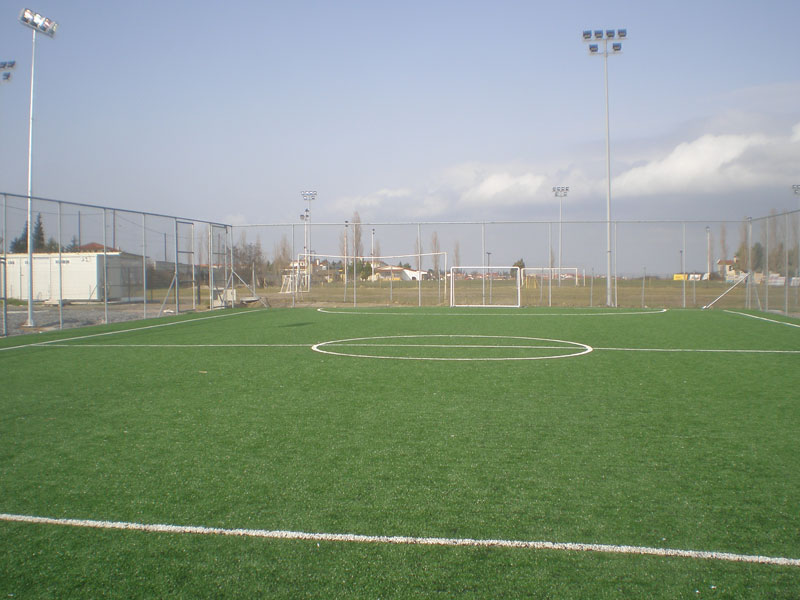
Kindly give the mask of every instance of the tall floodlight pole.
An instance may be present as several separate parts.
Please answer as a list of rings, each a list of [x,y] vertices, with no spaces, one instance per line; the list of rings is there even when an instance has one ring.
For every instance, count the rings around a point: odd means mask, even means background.
[[[344,264],[343,262],[344,270],[344,296],[343,301],[346,301],[347,286],[348,280],[348,227],[349,221],[345,219],[344,226],[345,226],[344,233]]]
[[[3,73],[0,77],[0,83],[4,83],[11,80],[11,71],[16,67],[16,61],[2,61],[0,64],[0,73]]]
[[[796,267],[797,276],[800,277],[800,240],[797,244],[797,249],[798,263]],[[800,184],[794,184],[792,187],[795,195],[798,196],[798,200],[800,201]]]
[[[308,273],[308,228],[309,210],[305,208],[305,211],[300,214],[300,220],[304,223],[304,227],[303,254],[302,252],[303,260],[303,278],[304,282],[303,285],[305,289],[302,291],[307,291]],[[297,268],[298,278],[300,274],[300,263],[298,260]]]
[[[310,291],[311,267],[310,255],[311,251],[310,236],[310,206],[312,201],[316,199],[317,191],[301,191],[301,197],[309,204],[301,217],[304,223],[304,252],[305,272],[307,283],[306,290]]]
[[[28,269],[29,273],[28,282],[28,314],[26,326],[31,327],[35,326],[33,314],[33,252],[32,221],[32,164],[34,105],[34,85],[35,63],[36,37],[38,31],[52,38],[59,25],[47,17],[26,8],[20,13],[19,19],[22,24],[32,29],[32,49],[30,95],[29,131],[28,171],[27,194],[27,235]]]
[[[607,305],[612,307],[611,261],[611,182],[610,145],[609,106],[608,73],[608,66],[607,59],[610,54],[621,54],[622,46],[621,40],[627,39],[627,29],[609,30],[584,30],[582,34],[583,41],[589,43],[589,49],[590,55],[603,56],[604,62],[605,98],[606,113],[605,117],[606,131],[606,165],[607,187],[606,218],[607,230],[607,258],[606,262],[607,280]],[[609,40],[611,44],[611,49],[609,53]],[[602,49],[599,45],[602,41]]]
[[[711,236],[710,238],[711,229],[708,225],[705,229],[707,240],[707,276],[709,282],[711,278]]]
[[[492,287],[491,264],[491,260],[490,262],[492,251],[486,251],[487,259],[487,274],[489,278],[489,304],[492,305]]]
[[[561,287],[562,269],[562,236],[563,214],[563,198],[566,197],[569,190],[569,186],[556,186],[552,188],[555,195],[559,200],[559,245],[558,268],[558,286]]]
[[[374,282],[375,268],[375,249],[374,245],[375,237],[375,228],[372,228],[371,231],[371,278]]]

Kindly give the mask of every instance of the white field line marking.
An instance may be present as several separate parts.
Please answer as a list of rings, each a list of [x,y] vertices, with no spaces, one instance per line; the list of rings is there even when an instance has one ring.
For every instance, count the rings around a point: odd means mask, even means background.
[[[800,325],[793,323],[771,319],[764,317],[749,314],[730,310],[725,309],[724,312],[731,314],[747,317],[755,319],[769,322],[783,325],[792,327],[796,327],[800,328]]]
[[[575,357],[592,352],[593,348],[582,343],[553,339],[518,336],[474,335],[425,334],[417,335],[379,336],[336,340],[318,343],[310,347],[313,351],[325,354],[358,358],[371,358],[393,360],[450,361],[503,361],[540,360]],[[559,355],[545,356],[499,357],[433,357],[411,356],[392,356],[346,353],[324,348],[328,347],[332,348],[352,346],[383,347],[385,345],[374,343],[360,344],[358,343],[373,340],[421,339],[419,338],[438,338],[501,339],[550,342],[565,344],[555,349],[562,350],[576,350],[576,352]],[[428,347],[443,348],[480,347],[472,344],[465,346],[453,344],[449,345],[427,344],[392,344],[391,347]],[[541,348],[541,346],[533,346],[533,348]],[[506,348],[511,346],[500,346]]]
[[[760,353],[783,354],[800,354],[800,350],[774,350],[752,349],[705,349],[655,348],[607,348],[595,347],[594,350],[599,351],[615,351],[638,352],[684,352],[689,353],[693,352],[702,353]]]
[[[337,310],[317,308],[317,311],[325,314],[348,315],[399,316],[439,316],[462,317],[490,316],[513,317],[560,317],[583,316],[611,316],[661,314],[666,313],[668,309],[658,309],[639,311],[613,312],[569,313],[548,313],[538,314],[524,313],[470,312],[421,313],[409,312],[371,311],[341,310]]]
[[[146,326],[113,331],[59,339],[50,341],[37,342],[2,348],[0,348],[0,351],[4,351],[30,347],[39,347],[60,344],[64,342],[119,334],[172,326],[206,320],[250,314],[255,314],[263,310],[255,310],[253,311],[243,311],[234,313],[220,314],[166,323],[162,323]]]
[[[551,350],[578,349],[584,346],[507,345],[445,344],[378,344],[323,342],[315,344],[304,343],[292,344],[109,344],[101,343],[71,344],[51,342],[45,342],[35,345],[39,347],[62,348],[181,348],[189,349],[196,348],[313,348],[321,346],[344,347],[364,347],[379,348],[388,347],[403,348],[434,348],[535,349]],[[649,352],[674,353],[735,353],[746,354],[750,353],[779,354],[800,354],[800,350],[740,349],[692,349],[670,348],[630,348],[592,347],[592,351]],[[381,357],[365,355],[332,353],[347,356],[381,358]]]
[[[309,348],[313,349],[320,346],[345,347],[367,347],[380,348],[384,347],[431,348],[461,348],[506,349],[534,349],[551,350],[578,349],[584,346],[507,345],[441,344],[366,344],[325,342],[314,344],[305,343],[291,344],[109,344],[101,343],[71,344],[56,342],[43,342],[24,346],[15,346],[18,348],[31,346],[55,348],[181,348],[189,349],[196,348]],[[592,347],[592,351],[651,352],[674,353],[731,353],[800,354],[800,350],[738,349],[692,349],[670,348],[628,348]],[[371,358],[383,358],[378,356],[354,354],[330,353],[338,355]],[[465,358],[452,360],[473,360]],[[510,359],[490,359],[494,360],[512,360]],[[388,358],[402,358],[400,357],[384,357]]]
[[[675,557],[800,567],[800,559],[708,551],[702,551],[622,545],[537,541],[399,536],[378,536],[354,534],[312,533],[296,531],[249,529],[232,529],[197,526],[185,526],[162,524],[53,518],[0,513],[0,521],[69,526],[86,528],[139,531],[153,533],[194,534],[293,540],[358,543],[375,543],[404,545],[490,547],[542,550],[576,551]]]
[[[573,349],[578,348],[575,346],[513,345],[489,345],[467,344],[377,344],[355,343],[335,343],[334,347],[359,347],[382,348],[455,348],[500,349]]]
[[[295,347],[308,348],[312,345],[307,343],[301,344],[101,344],[75,344],[47,343],[45,347],[58,348],[274,348]]]

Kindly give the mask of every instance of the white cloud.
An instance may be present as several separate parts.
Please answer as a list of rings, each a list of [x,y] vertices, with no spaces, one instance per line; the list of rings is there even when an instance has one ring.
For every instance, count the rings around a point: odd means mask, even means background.
[[[455,166],[442,172],[440,186],[450,192],[457,201],[475,207],[513,206],[524,203],[529,204],[532,198],[545,192],[547,177],[526,167],[502,165],[483,165],[475,163],[468,163]]]
[[[720,192],[746,185],[755,185],[759,178],[756,165],[748,159],[748,152],[762,150],[764,146],[780,142],[762,135],[704,135],[692,141],[679,144],[665,157],[649,161],[644,165],[631,168],[614,179],[613,186],[616,194],[629,196],[684,193],[689,192]]]
[[[222,221],[223,222],[231,225],[238,226],[246,225],[253,222],[253,221],[244,215],[240,213],[233,214],[229,214],[225,215]]]
[[[793,128],[793,133],[791,137],[791,142],[796,143],[800,142],[800,123],[797,123]]]
[[[470,162],[457,164],[432,175],[428,181],[415,187],[383,188],[362,196],[342,198],[335,204],[339,214],[348,214],[357,209],[364,220],[477,220],[489,218],[552,218],[557,208],[551,189],[552,185],[570,185],[570,214],[578,214],[585,208],[587,218],[595,218],[596,198],[605,195],[605,159],[595,153],[587,156],[554,157],[550,162],[537,165],[513,163],[497,164]],[[658,140],[636,141],[616,153],[617,161],[627,161],[628,169],[615,167],[613,194],[619,198],[685,198],[694,203],[698,195],[718,197],[734,193],[752,196],[754,190],[774,187],[783,181],[795,180],[800,157],[800,123],[793,125],[784,123],[782,128],[771,126],[762,131],[706,133],[659,150]]]
[[[398,203],[411,197],[414,193],[411,189],[403,188],[392,189],[388,188],[382,188],[372,193],[358,196],[348,196],[337,199],[334,204],[334,211],[341,213],[348,214],[353,211],[364,211],[365,213],[390,209]]]
[[[472,204],[486,205],[493,204],[514,205],[523,200],[531,198],[541,189],[545,181],[544,176],[527,173],[516,175],[506,172],[487,174],[473,186],[465,191],[463,195],[463,200]]]

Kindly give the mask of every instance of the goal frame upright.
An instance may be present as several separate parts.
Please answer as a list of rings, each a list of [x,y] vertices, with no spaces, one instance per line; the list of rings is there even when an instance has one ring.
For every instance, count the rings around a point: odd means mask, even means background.
[[[460,307],[467,308],[521,308],[521,269],[517,266],[484,266],[467,266],[459,265],[450,268],[450,308],[456,308]],[[456,272],[463,270],[476,271],[486,273],[490,273],[494,271],[508,271],[515,274],[514,278],[516,285],[516,303],[486,303],[484,293],[484,301],[480,304],[472,304],[470,303],[460,304],[456,302]]]

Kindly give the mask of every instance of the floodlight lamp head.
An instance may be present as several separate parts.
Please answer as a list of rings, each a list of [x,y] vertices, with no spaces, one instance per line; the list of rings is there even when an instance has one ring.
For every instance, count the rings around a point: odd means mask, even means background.
[[[22,24],[51,37],[53,37],[58,27],[58,24],[52,20],[25,7],[20,14],[19,20]]]
[[[590,53],[597,53],[599,50],[599,48],[597,44],[591,44],[590,43],[589,48]]]
[[[4,62],[0,62],[0,70],[4,70],[13,69],[15,68],[15,61],[2,61]]]
[[[592,36],[592,31],[590,30],[584,30],[582,33],[583,41],[587,41],[591,40]]]
[[[618,37],[621,39],[627,39],[627,29],[619,29],[617,33],[618,33]]]
[[[795,194],[796,194],[800,195],[800,184],[794,184],[792,187]]]
[[[594,38],[598,40],[603,39],[603,31],[601,30],[595,30],[594,33]]]
[[[606,38],[611,39],[613,39],[615,36],[615,30],[611,29],[610,30],[606,30]]]
[[[612,50],[615,52],[620,52],[622,49],[622,44],[617,42],[616,42],[612,44]]]

